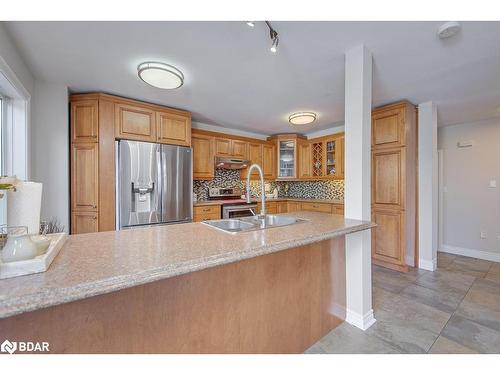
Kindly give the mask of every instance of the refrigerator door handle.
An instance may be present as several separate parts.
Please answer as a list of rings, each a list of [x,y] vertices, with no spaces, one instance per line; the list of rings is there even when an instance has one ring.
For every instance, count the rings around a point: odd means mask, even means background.
[[[162,209],[163,193],[162,178],[163,168],[162,158],[161,145],[158,145],[156,149],[156,161],[157,165],[156,182],[157,200],[156,205],[156,209],[161,222],[163,215]]]

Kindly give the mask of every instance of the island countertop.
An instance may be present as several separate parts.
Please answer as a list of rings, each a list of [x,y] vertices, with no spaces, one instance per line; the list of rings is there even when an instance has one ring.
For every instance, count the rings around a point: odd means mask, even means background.
[[[368,229],[375,225],[371,222],[347,219],[342,216],[315,212],[295,212],[285,215],[298,217],[309,220],[299,224],[276,228],[233,234],[226,233],[201,223],[180,224],[76,235],[71,235],[47,272],[32,275],[0,280],[0,319],[22,313],[111,292],[221,265],[297,247]]]

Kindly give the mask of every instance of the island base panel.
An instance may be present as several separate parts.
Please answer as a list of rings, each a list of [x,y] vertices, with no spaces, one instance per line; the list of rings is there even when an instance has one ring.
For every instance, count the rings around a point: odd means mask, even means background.
[[[344,236],[330,240],[199,271],[102,295],[18,315],[0,320],[0,333],[11,341],[49,341],[51,353],[301,353],[345,319],[345,253]]]

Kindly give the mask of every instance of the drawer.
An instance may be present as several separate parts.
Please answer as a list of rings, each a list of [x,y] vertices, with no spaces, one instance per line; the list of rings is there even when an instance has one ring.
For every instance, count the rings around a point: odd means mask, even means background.
[[[344,214],[344,206],[342,205],[333,205],[332,208],[332,213],[342,215]]]
[[[212,205],[210,206],[194,206],[193,214],[196,215],[211,215],[215,214],[220,216],[221,208],[219,205]]]
[[[332,211],[332,205],[328,203],[316,203],[302,202],[301,207],[302,210],[307,211],[313,211],[318,212],[331,213]]]
[[[194,214],[193,219],[194,222],[198,222],[208,220],[217,220],[221,218],[220,213],[207,213],[205,214]]]

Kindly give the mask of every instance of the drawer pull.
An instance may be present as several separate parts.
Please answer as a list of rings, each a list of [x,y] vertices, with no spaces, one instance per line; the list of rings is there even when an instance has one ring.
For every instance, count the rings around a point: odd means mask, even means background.
[[[203,212],[209,212],[210,210],[210,208],[205,208],[204,207]]]

